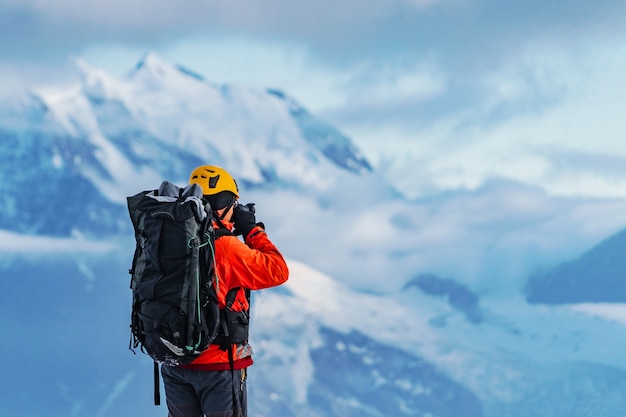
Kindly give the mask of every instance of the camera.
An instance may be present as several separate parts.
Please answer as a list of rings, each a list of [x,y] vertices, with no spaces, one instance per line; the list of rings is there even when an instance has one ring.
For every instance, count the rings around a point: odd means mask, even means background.
[[[238,207],[240,210],[250,212],[254,214],[255,214],[255,203],[249,203],[245,204],[239,204]]]

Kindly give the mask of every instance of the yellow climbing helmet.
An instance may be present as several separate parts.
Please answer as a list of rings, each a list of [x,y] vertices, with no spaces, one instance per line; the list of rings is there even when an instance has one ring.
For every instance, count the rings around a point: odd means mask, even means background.
[[[210,196],[225,191],[229,191],[239,198],[237,183],[229,173],[221,167],[212,165],[204,165],[194,169],[191,173],[189,183],[192,184],[198,184],[202,189],[204,195]]]

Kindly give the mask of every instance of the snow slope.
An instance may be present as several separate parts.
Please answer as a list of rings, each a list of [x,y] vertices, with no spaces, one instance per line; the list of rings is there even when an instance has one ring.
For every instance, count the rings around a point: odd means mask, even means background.
[[[427,395],[448,398],[447,404],[456,416],[484,415],[497,416],[545,415],[549,416],[588,415],[594,409],[601,416],[615,415],[616,404],[624,405],[626,398],[621,391],[626,363],[622,348],[626,340],[622,323],[600,318],[607,310],[605,306],[579,305],[556,307],[527,305],[523,299],[483,299],[480,304],[484,320],[478,324],[467,319],[465,315],[441,298],[429,296],[419,291],[409,291],[387,296],[360,293],[335,283],[332,279],[304,265],[291,261],[290,266],[295,278],[283,290],[261,294],[258,299],[257,328],[260,342],[259,368],[268,373],[277,366],[290,376],[288,385],[282,379],[272,387],[280,398],[298,398],[305,404],[318,383],[319,349],[323,349],[327,367],[343,366],[333,361],[347,349],[358,355],[361,364],[371,365],[366,374],[383,386],[397,384],[396,393],[408,401],[417,394],[416,404],[428,403]],[[401,352],[411,355],[391,381],[380,375],[379,365],[392,368]],[[443,394],[435,389],[443,380],[451,391],[457,382],[467,389],[470,401],[459,392]],[[372,354],[367,341],[393,346],[394,352]],[[436,370],[434,374],[413,370],[409,365],[417,360],[427,363]],[[419,406],[414,404],[409,415],[418,415]],[[350,398],[333,398],[345,405]],[[328,332],[334,333],[333,342],[328,341]],[[610,405],[605,402],[606,395],[612,398]],[[294,334],[301,335],[294,344]],[[355,407],[363,407],[363,399]],[[449,415],[441,410],[438,415]]]

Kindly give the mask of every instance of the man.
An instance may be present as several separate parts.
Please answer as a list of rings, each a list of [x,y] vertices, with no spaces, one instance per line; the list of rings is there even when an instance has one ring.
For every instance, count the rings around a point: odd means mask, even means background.
[[[214,225],[216,232],[215,251],[218,300],[222,317],[229,317],[228,323],[237,322],[227,329],[228,337],[223,330],[214,343],[189,365],[176,367],[162,366],[162,374],[169,413],[169,417],[247,417],[246,370],[252,363],[252,351],[247,339],[247,315],[249,308],[249,291],[272,287],[284,283],[288,278],[288,268],[282,255],[268,238],[261,223],[256,223],[255,214],[251,205],[243,206],[238,205],[239,192],[236,182],[228,172],[217,166],[204,165],[195,169],[190,176],[190,184],[197,184],[202,188],[205,199],[210,203],[217,220]],[[238,237],[239,233],[243,237],[244,243]]]

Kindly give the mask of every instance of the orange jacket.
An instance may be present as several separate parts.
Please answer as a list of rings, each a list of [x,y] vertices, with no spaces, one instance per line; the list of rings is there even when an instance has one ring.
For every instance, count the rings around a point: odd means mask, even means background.
[[[221,309],[225,306],[226,295],[231,288],[241,287],[236,296],[232,308],[237,311],[248,309],[248,302],[246,298],[244,289],[257,290],[277,286],[287,281],[289,272],[284,258],[261,227],[257,226],[247,236],[244,243],[234,235],[223,236],[216,240],[215,247],[218,299]],[[183,366],[186,368],[208,370],[225,370],[230,368],[227,350],[220,349],[218,345],[211,344],[204,352],[189,365]],[[252,349],[247,343],[243,345],[233,345],[235,370],[244,368],[252,364]],[[232,230],[232,223],[224,222],[225,226]]]

